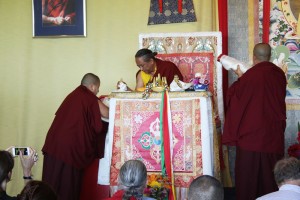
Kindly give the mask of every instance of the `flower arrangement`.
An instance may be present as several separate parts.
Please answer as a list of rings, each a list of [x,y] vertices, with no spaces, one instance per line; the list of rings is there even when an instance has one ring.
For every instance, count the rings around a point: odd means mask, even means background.
[[[195,77],[192,81],[194,86],[194,90],[197,91],[206,91],[208,89],[209,81],[206,76],[207,75],[201,75],[200,73],[196,73],[195,76]]]
[[[154,198],[158,200],[163,200],[168,199],[168,195],[170,190],[171,190],[171,184],[168,178],[168,177],[163,176],[160,174],[150,174],[152,175],[148,175],[147,180],[148,178],[148,183],[144,193],[146,196]]]
[[[298,121],[298,135],[297,139],[298,143],[291,145],[288,149],[288,155],[300,159],[300,124]]]

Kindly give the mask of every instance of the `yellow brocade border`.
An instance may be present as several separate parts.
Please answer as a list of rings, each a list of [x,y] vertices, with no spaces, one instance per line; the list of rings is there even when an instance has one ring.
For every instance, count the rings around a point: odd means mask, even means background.
[[[189,92],[170,92],[168,93],[170,98],[175,98],[194,97],[210,97],[212,93],[204,91],[202,92],[195,92],[191,91]],[[142,99],[142,93],[140,92],[113,92],[107,97],[111,98],[128,99]],[[163,94],[154,92],[152,94],[151,92],[149,99],[154,99],[161,98],[161,95]]]
[[[255,39],[254,32],[254,19],[256,19],[252,16],[254,16],[254,3],[257,1],[252,0],[248,0],[248,45],[249,61],[251,57],[252,58],[254,43],[254,37]]]
[[[286,109],[289,110],[300,110],[300,104],[286,104]]]

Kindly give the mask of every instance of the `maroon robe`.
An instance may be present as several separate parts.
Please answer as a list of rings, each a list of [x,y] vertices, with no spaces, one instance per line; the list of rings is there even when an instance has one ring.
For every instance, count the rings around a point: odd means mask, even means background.
[[[76,10],[75,0],[45,0],[43,1],[42,2],[42,14],[48,17],[70,17],[71,19],[71,24],[75,24],[75,18],[76,14],[75,10]],[[64,22],[63,24],[69,24]]]
[[[261,62],[251,68],[228,89],[227,94],[227,109],[222,140],[222,144],[237,146],[236,171],[235,169],[237,200],[242,200],[253,199],[264,194],[277,190],[272,171],[275,163],[284,155],[284,134],[286,123],[286,107],[285,103],[286,87],[286,79],[282,70],[272,63],[268,62]]]
[[[181,81],[183,81],[183,77],[180,71],[177,66],[173,63],[169,61],[164,61],[156,58],[155,60],[157,68],[157,69],[153,77],[157,77],[159,73],[161,77],[166,77],[168,85],[170,85],[173,80],[175,75],[179,75],[178,76]]]
[[[43,180],[49,183],[58,194],[59,198],[66,200],[70,199],[74,200],[79,198],[81,183],[84,169],[91,164],[94,159],[100,156],[103,157],[103,147],[99,148],[97,144],[101,134],[102,126],[101,116],[97,97],[89,90],[84,86],[80,86],[67,96],[57,111],[55,118],[48,132],[44,146],[42,150],[44,154]]]
[[[157,77],[159,73],[161,77],[166,77],[168,85],[170,85],[173,80],[175,75],[179,75],[178,76],[181,81],[183,81],[183,77],[180,71],[177,66],[173,63],[169,61],[165,61],[160,59],[155,58],[156,66],[157,68],[155,73],[153,76],[153,77]],[[141,70],[140,70],[136,73],[136,77],[140,72]]]

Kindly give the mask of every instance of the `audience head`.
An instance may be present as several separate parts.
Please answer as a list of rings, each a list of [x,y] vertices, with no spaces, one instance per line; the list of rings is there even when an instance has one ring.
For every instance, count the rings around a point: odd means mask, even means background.
[[[275,165],[274,170],[274,174],[275,180],[277,184],[279,187],[284,184],[288,183],[292,183],[296,184],[300,186],[300,160],[297,160],[299,159],[292,157],[288,157],[290,158],[285,158],[278,161]]]
[[[269,61],[271,56],[271,46],[267,43],[259,43],[255,45],[253,52],[253,63],[256,64],[263,61]]]
[[[55,193],[49,185],[44,182],[40,181],[36,181],[34,180],[27,183],[18,197],[19,200],[57,200],[57,197]]]
[[[188,196],[188,200],[223,200],[224,198],[224,190],[222,185],[220,181],[213,177],[208,175],[203,175],[193,180],[189,187]]]
[[[5,180],[6,182],[10,181],[12,170],[14,166],[14,160],[12,156],[8,151],[2,150],[0,152],[0,182],[1,186],[2,184]],[[0,191],[4,189],[0,187]]]
[[[81,85],[85,86],[86,87],[92,92],[96,95],[99,91],[100,84],[100,80],[99,77],[92,73],[88,73],[86,74],[85,74],[81,81]]]
[[[146,187],[147,179],[147,171],[146,167],[142,161],[136,160],[127,160],[122,166],[120,170],[118,179],[119,183],[119,188],[123,190],[124,190],[123,200],[129,199],[132,196],[139,198],[143,196],[144,188]]]
[[[148,74],[149,74],[155,71],[155,67],[156,63],[155,60],[155,56],[158,54],[155,52],[150,51],[152,50],[146,49],[141,49],[136,53],[135,58],[136,64],[140,69],[141,70]]]

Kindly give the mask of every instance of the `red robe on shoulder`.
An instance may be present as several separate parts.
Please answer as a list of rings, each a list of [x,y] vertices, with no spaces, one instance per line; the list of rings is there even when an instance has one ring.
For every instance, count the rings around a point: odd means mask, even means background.
[[[43,153],[60,160],[78,169],[82,169],[86,167],[97,157],[103,157],[103,152],[99,152],[98,143],[102,128],[102,124],[100,111],[98,103],[98,98],[89,90],[84,86],[80,86],[67,96],[57,111],[55,118],[48,132],[43,149],[42,148]]]
[[[166,77],[168,85],[170,85],[173,80],[174,80],[174,76],[177,75],[181,81],[183,81],[183,77],[180,71],[177,66],[173,63],[169,61],[166,61],[159,59],[156,58],[155,60],[157,68],[156,72],[153,76],[153,77],[157,77],[159,73],[161,77]]]
[[[284,150],[284,132],[286,124],[286,106],[285,102],[286,90],[286,78],[282,70],[271,62],[261,62],[251,68],[228,89],[227,94],[227,109],[222,140],[223,144],[238,146],[245,150],[272,153],[278,153],[282,154]]]
[[[252,200],[258,197],[277,190],[278,188],[274,179],[273,170],[276,162],[284,156],[284,134],[286,123],[286,107],[285,103],[286,87],[286,79],[282,70],[271,62],[261,62],[251,68],[231,86],[227,92],[227,110],[226,114],[223,134],[222,139],[223,144],[237,146],[236,151],[235,174],[236,196],[236,200]]]

